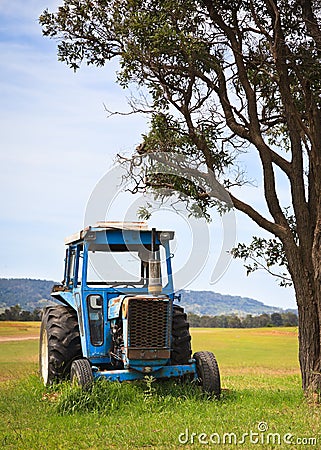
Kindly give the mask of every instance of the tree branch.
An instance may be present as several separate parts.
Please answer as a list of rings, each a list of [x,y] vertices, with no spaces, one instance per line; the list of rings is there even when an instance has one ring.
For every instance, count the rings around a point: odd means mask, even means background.
[[[233,204],[236,209],[244,213],[250,217],[255,223],[267,231],[277,236],[281,239],[285,237],[287,233],[287,228],[266,219],[253,208],[248,204],[240,200],[230,193],[229,194]]]

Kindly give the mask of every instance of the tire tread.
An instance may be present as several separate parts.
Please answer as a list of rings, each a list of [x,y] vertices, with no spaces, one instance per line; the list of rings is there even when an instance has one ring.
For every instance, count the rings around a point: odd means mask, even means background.
[[[48,384],[68,378],[70,374],[70,368],[73,360],[82,357],[79,329],[76,311],[69,307],[62,305],[48,306],[43,313],[41,331],[45,327],[47,331],[48,345],[48,357],[49,361],[48,370]],[[40,353],[39,364],[41,368],[41,347],[42,343],[40,338]]]
[[[178,305],[173,305],[172,335],[172,341],[171,364],[174,365],[187,364],[191,358],[192,351],[191,350],[191,338],[189,330],[189,324],[187,321],[187,316],[182,307]]]
[[[219,398],[221,394],[221,389],[220,374],[218,365],[215,357],[213,353],[208,351],[201,351],[196,353],[192,356],[196,361],[197,370],[200,384],[205,392],[209,394],[213,394],[217,398]]]

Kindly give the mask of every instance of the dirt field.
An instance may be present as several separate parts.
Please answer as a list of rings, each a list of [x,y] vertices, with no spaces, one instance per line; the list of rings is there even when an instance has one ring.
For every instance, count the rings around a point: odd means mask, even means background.
[[[34,340],[39,339],[39,336],[14,336],[8,337],[0,336],[0,343],[5,342],[17,341]]]

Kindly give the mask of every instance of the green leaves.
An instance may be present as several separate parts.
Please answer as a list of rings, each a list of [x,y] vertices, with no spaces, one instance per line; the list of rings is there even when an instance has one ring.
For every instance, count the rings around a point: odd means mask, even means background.
[[[231,250],[231,255],[235,258],[243,259],[245,263],[244,266],[248,275],[258,270],[264,270],[278,278],[280,286],[284,287],[293,285],[288,270],[288,265],[282,242],[276,238],[267,239],[255,236],[252,237],[252,242],[248,245],[241,243],[236,247]]]

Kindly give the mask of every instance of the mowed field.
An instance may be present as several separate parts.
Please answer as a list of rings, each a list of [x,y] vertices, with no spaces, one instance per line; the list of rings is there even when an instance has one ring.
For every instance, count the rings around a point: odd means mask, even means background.
[[[194,384],[187,385],[171,381],[163,382],[146,381],[137,383],[96,383],[91,392],[83,392],[67,383],[46,389],[38,380],[37,373],[39,323],[0,323],[0,447],[14,449],[129,449],[224,448],[265,449],[288,448],[321,448],[321,409],[316,401],[304,397],[301,390],[297,353],[297,328],[235,329],[192,329],[193,351],[209,350],[214,352],[220,365],[223,393],[220,401],[204,396]]]
[[[39,322],[0,322],[0,382],[23,377],[34,372],[37,365],[38,357],[38,345],[39,329],[40,325]]]

